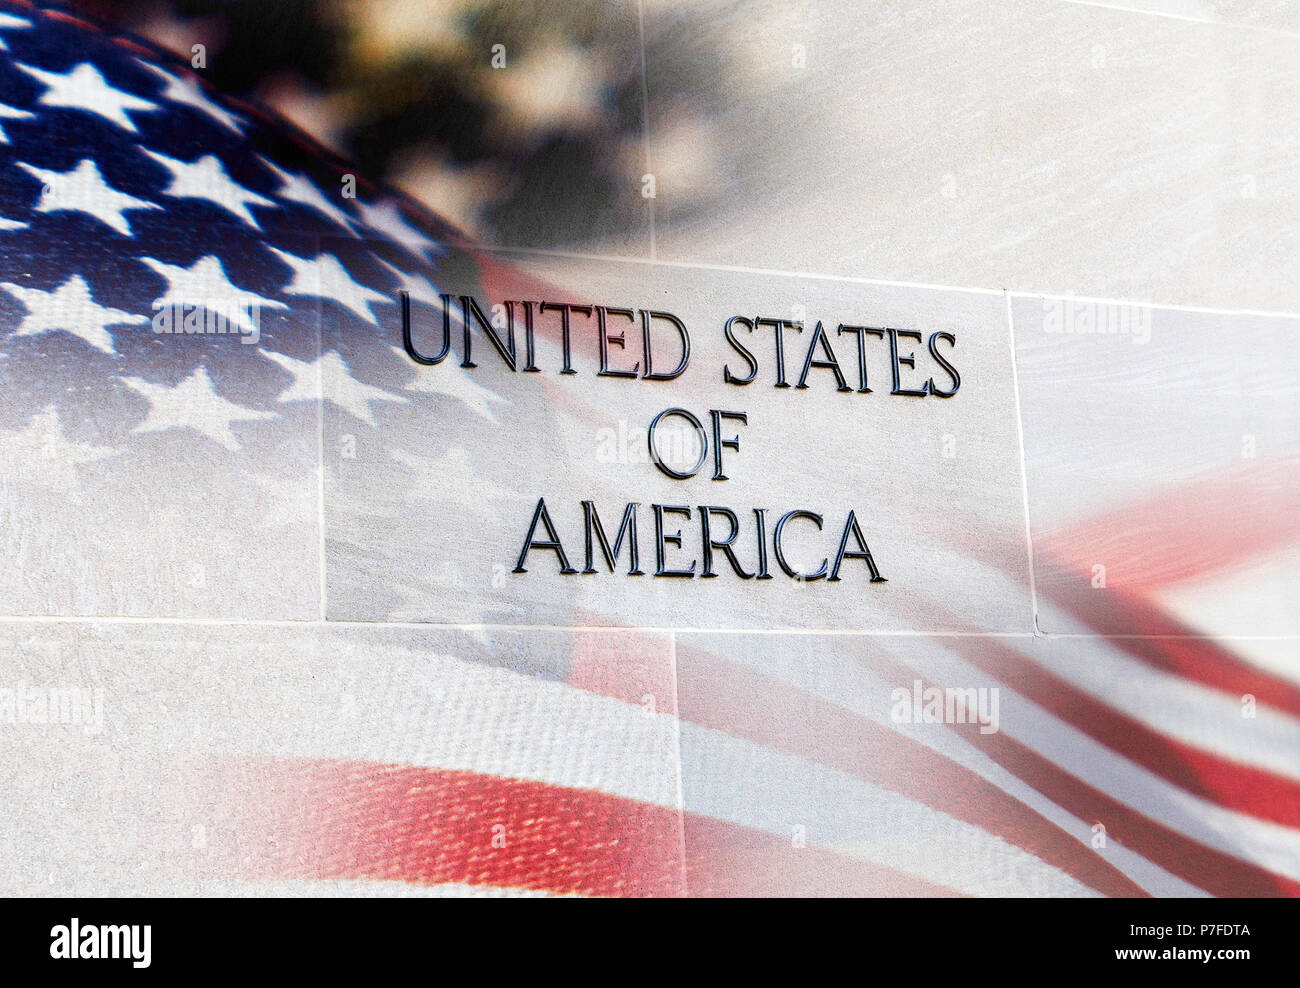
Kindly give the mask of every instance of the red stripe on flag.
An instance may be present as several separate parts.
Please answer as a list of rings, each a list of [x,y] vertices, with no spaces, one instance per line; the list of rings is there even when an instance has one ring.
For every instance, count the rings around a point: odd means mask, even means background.
[[[1152,666],[1222,691],[1236,698],[1250,693],[1258,702],[1300,718],[1300,686],[1270,675],[1240,658],[1222,644],[1212,639],[1194,637],[1192,629],[1166,614],[1157,605],[1108,587],[1103,591],[1082,590],[1077,593],[1053,595],[1066,607],[1091,626],[1125,626],[1141,637],[1122,636],[1108,637],[1107,641]]]
[[[1225,759],[1170,737],[1114,709],[1029,660],[998,639],[953,639],[948,647],[991,674],[1011,684],[1021,694],[1123,756],[1196,795],[1236,811],[1287,826],[1300,827],[1300,784],[1266,770]]]
[[[1083,781],[1025,745],[1003,734],[980,734],[977,723],[945,725],[970,741],[1009,771],[1082,820],[1103,824],[1109,837],[1213,895],[1233,897],[1300,897],[1300,884],[1240,858],[1211,848],[1145,815]],[[926,682],[920,674],[906,669],[909,676]]]
[[[952,895],[953,891],[894,870],[823,849],[790,847],[790,855],[773,854],[773,848],[791,841],[734,824],[683,814],[677,810],[593,791],[459,771],[351,761],[257,758],[213,764],[206,775],[213,782],[206,795],[218,805],[236,808],[235,838],[228,850],[227,867],[248,878],[396,881],[422,885],[457,884],[596,896],[680,896],[687,893],[687,875],[699,884],[693,895],[815,894]],[[741,859],[755,866],[743,875],[733,869]]]
[[[1200,478],[1109,510],[1103,515],[1068,528],[1036,534],[1035,540],[1038,550],[1073,567],[1090,568],[1095,562],[1106,565],[1108,586],[1148,595],[1160,588],[1213,573],[1221,573],[1300,542],[1300,514],[1294,498],[1300,486],[1300,458],[1292,456],[1270,460],[1250,461],[1217,475]]]
[[[354,761],[259,759],[234,767],[250,791],[233,796],[249,804],[251,813],[244,818],[245,842],[242,869],[257,876],[319,880],[387,880],[429,885],[450,883],[598,896],[676,896],[684,894],[680,815],[676,810],[595,792],[468,772]]]

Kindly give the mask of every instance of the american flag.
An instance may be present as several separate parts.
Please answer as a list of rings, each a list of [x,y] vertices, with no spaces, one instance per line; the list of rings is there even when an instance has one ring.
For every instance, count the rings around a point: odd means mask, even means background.
[[[399,291],[428,316],[445,286],[490,297],[536,297],[530,278],[478,251],[414,202],[377,187],[257,107],[215,94],[185,62],[67,15],[5,0],[0,7],[0,480],[5,550],[0,590],[11,679],[60,669],[110,693],[106,749],[8,749],[6,775],[24,798],[4,834],[12,889],[319,894],[834,895],[1295,895],[1300,889],[1300,691],[1293,668],[1270,667],[1194,632],[1163,601],[1170,587],[1221,578],[1228,594],[1241,561],[1293,550],[1300,532],[1293,499],[1252,504],[1230,539],[1186,539],[1240,509],[1241,490],[1286,491],[1295,464],[1263,464],[1252,475],[1200,478],[1045,537],[1040,604],[1073,639],[991,635],[931,602],[940,636],[733,635],[607,627],[602,615],[574,612],[571,628],[528,629],[527,615],[486,614],[481,628],[329,621],[327,559],[360,571],[382,567],[360,521],[329,534],[327,494],[350,467],[349,443],[395,460],[437,493],[436,505],[475,507],[495,494],[455,440],[467,423],[523,401],[540,424],[592,414],[579,398],[497,393],[449,366],[422,378],[398,346]],[[978,683],[1001,690],[1002,729],[895,722],[887,699],[897,686]],[[1110,571],[1139,570],[1122,595],[1086,592],[1090,548],[1138,518],[1143,536],[1109,545]],[[155,333],[155,314],[171,306],[221,313],[236,333]],[[382,422],[398,409],[432,424],[425,457],[386,447]],[[996,592],[1021,576],[996,572],[1006,546],[962,545]],[[446,584],[433,576],[423,585],[392,585],[389,612]],[[1245,694],[1259,705],[1252,719],[1238,713]],[[1173,572],[1146,564],[1174,556]]]

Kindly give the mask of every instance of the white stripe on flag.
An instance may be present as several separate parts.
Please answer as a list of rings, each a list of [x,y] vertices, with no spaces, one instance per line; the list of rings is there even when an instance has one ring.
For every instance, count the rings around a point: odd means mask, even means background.
[[[1098,893],[1020,848],[979,828],[840,771],[687,722],[682,723],[683,787],[685,810],[791,838],[794,826],[804,826],[808,843],[882,865],[961,892],[986,896],[1094,896]]]

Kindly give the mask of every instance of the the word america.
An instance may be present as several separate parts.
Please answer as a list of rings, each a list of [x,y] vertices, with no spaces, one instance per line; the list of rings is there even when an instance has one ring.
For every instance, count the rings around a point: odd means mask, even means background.
[[[791,580],[839,582],[841,568],[847,560],[860,560],[867,566],[872,584],[888,581],[881,575],[852,509],[846,515],[833,556],[824,556],[816,569],[802,572],[789,562],[786,544],[787,530],[797,520],[803,528],[823,531],[824,516],[808,510],[792,510],[780,515],[770,529],[766,508],[753,509],[753,521],[743,525],[733,509],[712,505],[690,506],[650,504],[653,520],[654,577],[683,578],[717,578],[721,558],[740,579],[772,580],[772,563]],[[596,552],[609,573],[616,572],[625,549],[628,576],[645,576],[638,532],[639,502],[627,502],[612,544],[593,501],[583,501],[583,575],[598,573]],[[560,575],[578,575],[543,498],[539,498],[513,572],[526,574],[530,553],[552,552]],[[684,528],[698,513],[698,556],[687,562],[681,554],[686,552]],[[745,554],[753,562],[743,563],[735,551],[743,529],[748,532]]]

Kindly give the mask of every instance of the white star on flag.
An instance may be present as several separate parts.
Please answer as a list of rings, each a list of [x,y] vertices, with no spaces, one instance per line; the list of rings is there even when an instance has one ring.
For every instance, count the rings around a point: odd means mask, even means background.
[[[418,257],[423,257],[424,251],[430,248],[438,249],[436,244],[407,223],[396,206],[390,202],[384,202],[374,206],[363,203],[358,200],[357,205],[362,217],[362,222],[370,228],[386,235]]]
[[[438,290],[424,275],[406,272],[378,257],[380,264],[391,272],[399,281],[399,291],[405,291],[413,301],[421,302],[436,307],[442,307],[442,301]],[[455,324],[460,325],[463,321],[456,318],[457,309],[453,307],[452,318]],[[398,298],[394,295],[388,300],[398,304]]]
[[[5,433],[0,440],[0,465],[7,480],[20,480],[63,492],[73,503],[80,503],[78,465],[97,461],[115,455],[117,450],[78,442],[67,437],[54,406],[45,406],[22,430]]]
[[[107,327],[113,325],[137,325],[151,321],[146,316],[99,305],[93,300],[89,286],[80,275],[74,275],[52,292],[5,283],[0,286],[23,303],[29,312],[13,335],[24,336],[54,331],[65,331],[79,337],[93,347],[109,354],[115,353],[114,340]]]
[[[334,301],[377,327],[378,321],[369,305],[374,302],[392,301],[387,296],[354,281],[340,262],[331,254],[323,253],[314,259],[301,258],[274,247],[268,248],[294,271],[291,282],[280,290],[289,295],[306,295]]]
[[[159,67],[143,62],[139,63],[163,80],[166,86],[160,97],[169,101],[190,106],[197,109],[236,134],[242,133],[238,118],[207,98],[198,83],[191,78],[179,77]]]
[[[442,457],[432,458],[394,448],[387,450],[392,459],[418,475],[418,479],[411,485],[412,496],[421,499],[435,499],[441,502],[451,501],[485,518],[484,504],[485,500],[499,500],[514,497],[514,493],[491,482],[472,464],[466,451],[460,447],[450,447]]]
[[[279,198],[300,204],[316,211],[330,220],[353,237],[359,236],[350,224],[350,219],[338,206],[331,202],[312,181],[300,173],[292,174],[279,168],[263,157],[262,162],[280,181],[281,185],[276,194]]]
[[[190,164],[143,148],[144,153],[170,171],[173,180],[163,194],[178,198],[194,198],[206,200],[233,214],[255,229],[260,227],[248,208],[249,204],[274,208],[274,202],[248,190],[230,178],[219,159],[214,155],[205,155]]]
[[[208,310],[225,318],[229,324],[250,332],[256,328],[251,321],[252,307],[262,308],[285,309],[286,305],[239,288],[229,281],[217,256],[209,255],[196,260],[189,268],[168,264],[149,257],[143,257],[139,260],[168,281],[167,291],[152,303],[154,308],[176,305],[204,306]]]
[[[0,12],[0,30],[9,29],[27,29],[31,27],[31,22],[24,19]],[[0,50],[7,51],[8,47],[2,39],[0,39]]]
[[[373,401],[407,403],[407,399],[384,390],[358,381],[352,376],[346,364],[337,352],[330,351],[310,362],[296,359],[285,354],[262,350],[263,355],[283,368],[293,376],[290,387],[276,399],[281,403],[303,400],[317,401],[322,397],[373,428],[378,426],[368,405]]]
[[[233,422],[270,420],[276,417],[274,413],[249,409],[230,402],[216,394],[205,368],[200,366],[187,378],[175,387],[155,384],[139,378],[119,378],[148,401],[149,407],[145,420],[133,429],[133,433],[157,432],[175,428],[187,428],[197,431],[235,453],[241,447],[230,427]]]
[[[28,224],[18,221],[11,220],[0,216],[0,231],[9,231],[27,228]]]
[[[410,392],[447,396],[459,401],[477,415],[495,423],[497,422],[490,406],[492,402],[510,404],[504,397],[478,384],[458,365],[448,361],[437,367],[427,367],[413,364],[403,348],[389,345],[394,354],[405,362],[412,364],[416,371],[414,381],[403,388]]]
[[[130,224],[122,213],[131,210],[158,210],[160,206],[115,190],[105,182],[94,161],[88,158],[82,160],[69,172],[59,172],[38,168],[23,162],[16,163],[43,184],[42,195],[36,207],[37,212],[74,211],[86,213],[125,236],[134,236]]]
[[[126,111],[157,111],[158,105],[114,88],[92,64],[82,62],[66,73],[49,72],[19,63],[13,64],[48,87],[39,100],[40,104],[55,107],[79,109],[96,114],[131,132],[137,132],[136,124],[127,116]]]
[[[16,108],[0,103],[0,119],[33,119],[36,115],[30,112]],[[0,127],[0,143],[6,144],[10,143],[6,134],[2,127]]]

